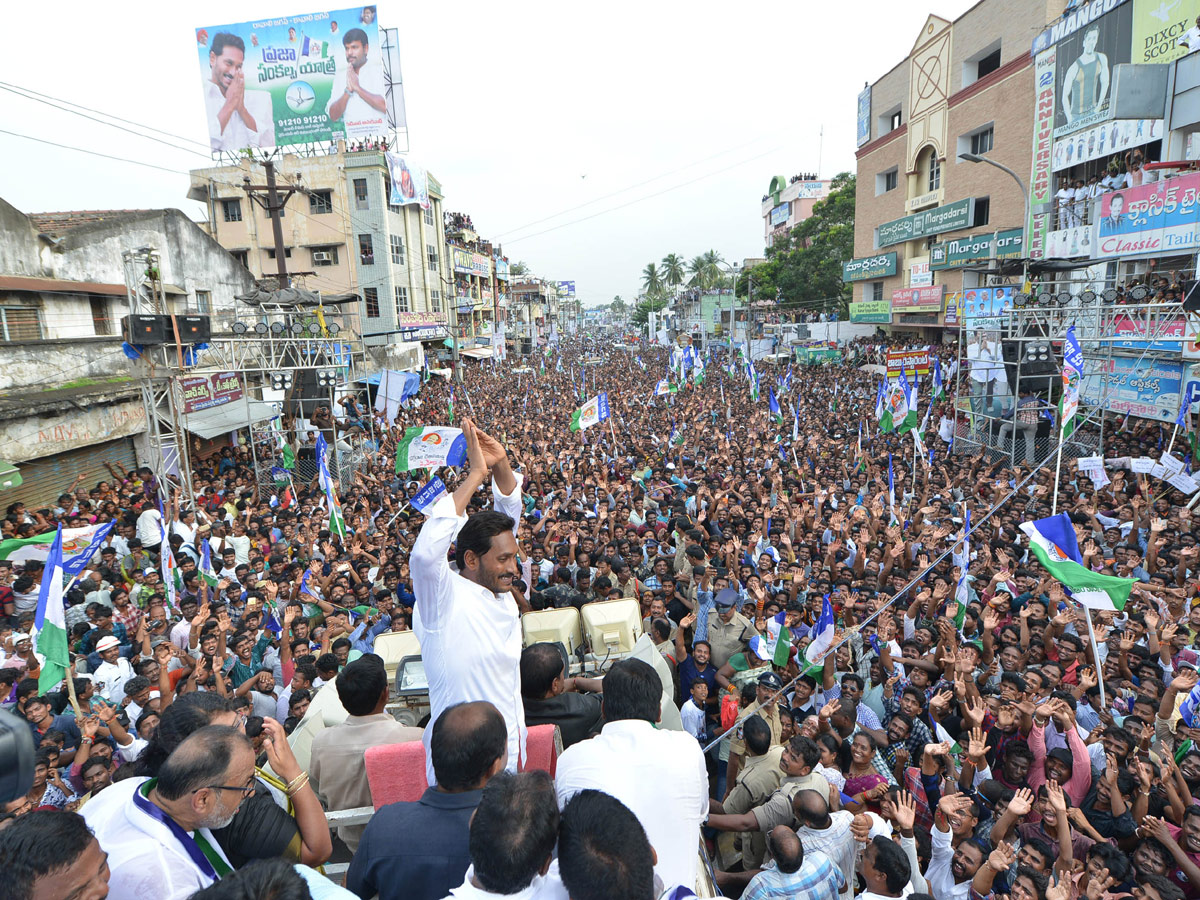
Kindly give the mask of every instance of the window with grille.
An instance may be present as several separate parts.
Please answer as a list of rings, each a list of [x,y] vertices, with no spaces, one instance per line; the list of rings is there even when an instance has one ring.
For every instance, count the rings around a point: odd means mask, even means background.
[[[978,155],[986,154],[993,148],[994,140],[994,128],[990,127],[982,131],[972,135],[970,140],[971,146],[971,153]]]
[[[374,264],[373,245],[372,235],[366,234],[360,234],[358,237],[359,250],[361,264],[368,265]]]
[[[369,209],[367,182],[365,178],[361,179],[354,179],[353,183],[356,209],[361,210],[365,210]]]
[[[442,306],[441,303],[441,297],[440,290],[432,289],[430,295],[432,311],[441,311]]]
[[[222,208],[225,222],[237,222],[242,221],[242,216],[241,203],[240,199],[222,200]]]
[[[883,301],[883,282],[874,282],[869,285],[870,291],[870,300],[875,301]]]
[[[332,200],[332,192],[328,190],[323,191],[314,191],[309,194],[310,213],[315,214],[319,214],[332,213],[333,209]]]
[[[108,311],[108,298],[93,296],[89,298],[94,331],[97,336],[107,336],[113,333]]]
[[[940,161],[937,156],[936,151],[930,150],[929,155],[928,180],[928,191],[932,192],[940,189],[940,182],[941,168]]]
[[[409,311],[409,300],[407,287],[403,286],[395,286],[394,290],[395,294],[396,310],[399,313]]]
[[[427,252],[428,270],[437,272],[438,267],[438,255],[436,247],[433,245],[427,245]]]
[[[396,265],[405,265],[405,250],[403,242],[403,238],[399,235],[392,234],[390,237],[390,247],[392,263]]]
[[[277,256],[276,250],[273,248],[267,248],[266,252],[270,260],[275,260]],[[285,259],[290,259],[292,251],[291,248],[285,248]]]
[[[381,313],[378,296],[378,292],[376,288],[364,288],[364,298],[366,310],[366,316],[369,318],[379,318]]]
[[[38,340],[43,338],[39,310],[31,307],[0,307],[0,334],[4,341],[15,341]]]
[[[195,292],[196,300],[196,309],[198,314],[205,315],[210,315],[212,311],[211,292],[207,291],[198,290]]]

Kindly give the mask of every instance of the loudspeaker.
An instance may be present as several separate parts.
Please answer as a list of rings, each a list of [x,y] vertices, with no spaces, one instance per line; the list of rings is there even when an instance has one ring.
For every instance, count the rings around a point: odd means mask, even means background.
[[[137,314],[123,317],[122,322],[122,336],[126,342],[136,345],[155,345],[164,343],[167,339],[167,322],[165,316]]]
[[[207,342],[211,336],[211,319],[207,316],[177,316],[176,321],[179,333],[180,343],[200,343]]]
[[[1048,340],[1022,341],[1004,339],[1002,343],[1002,354],[1010,387],[1015,390],[1017,388],[1018,364],[1021,383],[1021,387],[1029,387],[1039,391],[1049,387],[1049,380],[1061,376],[1060,365],[1055,356]]]

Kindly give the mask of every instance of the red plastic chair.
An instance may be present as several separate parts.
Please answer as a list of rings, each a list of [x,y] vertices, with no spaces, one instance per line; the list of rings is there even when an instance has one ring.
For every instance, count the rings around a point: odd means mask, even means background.
[[[389,803],[418,800],[429,786],[426,776],[425,749],[422,741],[410,741],[396,744],[379,745],[365,750],[364,761],[373,803],[376,810]],[[556,772],[558,758],[562,751],[561,735],[557,725],[545,724],[529,727],[527,737],[526,756],[520,771],[537,770],[547,771],[553,778]]]

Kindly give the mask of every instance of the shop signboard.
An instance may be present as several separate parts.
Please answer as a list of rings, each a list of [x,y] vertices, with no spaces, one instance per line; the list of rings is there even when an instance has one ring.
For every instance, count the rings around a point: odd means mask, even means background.
[[[891,252],[863,258],[856,258],[843,263],[843,282],[855,282],[876,279],[893,276],[897,273],[897,252]]]
[[[969,227],[973,219],[974,211],[974,197],[925,210],[879,225],[877,229],[879,246],[883,247],[944,232],[958,230]]]
[[[187,414],[223,405],[241,398],[243,394],[240,378],[237,372],[227,371],[205,376],[196,376],[179,379],[183,397],[183,411]]]
[[[943,304],[944,284],[935,286],[898,289],[892,292],[891,305],[893,313],[940,312]]]
[[[849,303],[850,321],[854,323],[881,324],[891,324],[891,303],[888,299],[882,301],[869,301],[853,302]]]
[[[1031,218],[1028,224],[1030,237],[1029,254],[1030,259],[1043,259],[1046,255],[1045,240],[1053,226],[1054,188],[1052,183],[1053,130],[1055,110],[1055,84],[1056,52],[1053,45],[1039,52],[1035,45],[1035,110],[1029,209]]]
[[[1168,255],[1200,246],[1200,174],[1190,174],[1102,195],[1095,258],[1106,258],[1133,255]]]

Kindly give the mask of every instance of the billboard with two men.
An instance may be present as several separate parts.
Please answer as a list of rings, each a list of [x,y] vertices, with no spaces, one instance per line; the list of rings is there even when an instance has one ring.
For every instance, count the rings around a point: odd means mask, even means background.
[[[341,138],[352,141],[383,137],[388,133],[389,112],[381,36],[374,5],[332,11],[280,17],[253,22],[197,27],[195,37],[201,70],[211,148],[218,152],[332,141]],[[402,126],[393,112],[392,121]]]

